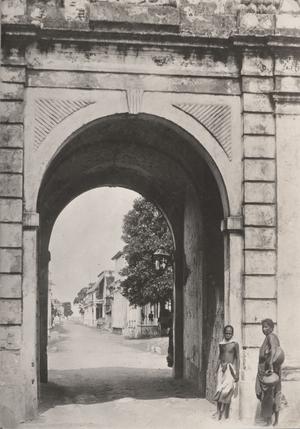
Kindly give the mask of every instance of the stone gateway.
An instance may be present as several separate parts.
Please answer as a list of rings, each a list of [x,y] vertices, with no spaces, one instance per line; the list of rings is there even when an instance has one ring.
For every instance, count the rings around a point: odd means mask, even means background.
[[[201,396],[211,399],[216,387],[215,368],[223,326],[230,322],[241,348],[240,394],[237,412],[242,419],[253,421],[256,406],[254,388],[258,352],[261,341],[261,319],[274,319],[286,357],[283,370],[282,389],[289,405],[290,417],[297,411],[297,394],[300,384],[300,331],[292,328],[299,325],[300,276],[300,3],[295,0],[198,0],[113,1],[91,0],[40,1],[36,0],[2,0],[2,30],[0,136],[0,403],[20,421],[34,417],[38,411],[39,383],[47,381],[47,329],[49,240],[56,217],[72,199],[90,189],[101,186],[121,186],[137,191],[160,207],[169,222],[176,246],[175,269],[174,376],[194,379]]]

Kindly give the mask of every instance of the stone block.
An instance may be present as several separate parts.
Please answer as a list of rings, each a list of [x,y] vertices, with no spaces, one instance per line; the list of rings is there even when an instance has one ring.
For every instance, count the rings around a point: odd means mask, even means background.
[[[244,300],[244,311],[245,319],[244,319],[246,323],[258,323],[260,324],[262,320],[266,318],[270,318],[274,321],[276,321],[276,300],[260,300],[250,299],[252,300],[246,299],[248,300]],[[263,342],[264,338],[263,336],[261,342]]]
[[[244,182],[244,199],[245,203],[276,203],[276,191],[274,183],[252,182]]]
[[[294,52],[293,55],[287,55],[282,54],[275,57],[275,75],[282,76],[299,76],[300,78],[300,56],[297,56]]]
[[[22,123],[23,121],[23,102],[15,101],[2,101],[0,104],[0,122],[5,123]]]
[[[258,347],[253,348],[255,347],[248,348],[249,346],[247,348],[243,350],[243,356],[241,364],[241,369],[243,372],[243,379],[245,380],[252,381],[252,388],[254,387],[255,377],[256,377],[258,361],[259,349]],[[262,340],[260,344],[262,343],[264,338],[262,338]]]
[[[272,78],[264,77],[243,77],[242,80],[242,88],[243,92],[252,93],[269,93],[273,91],[274,87],[274,83]]]
[[[0,197],[0,222],[21,222],[22,220],[22,200],[20,199],[1,199]]]
[[[250,134],[271,135],[275,135],[275,122],[274,118],[272,114],[246,113],[244,115],[244,134]]]
[[[262,332],[261,325],[259,324],[247,324],[249,325],[244,325],[244,346],[251,347],[260,347],[265,337],[264,337]]]
[[[275,161],[273,160],[246,159],[244,162],[244,180],[267,181],[275,181]]]
[[[21,275],[17,274],[0,274],[0,298],[21,298],[22,294],[22,279]]]
[[[276,77],[275,80],[275,90],[281,92],[279,91],[286,92],[300,92],[300,77],[290,76],[287,76],[283,77]]]
[[[300,35],[300,16],[297,12],[297,14],[293,14],[289,13],[290,14],[278,14],[276,17],[276,25],[275,34],[278,35],[283,35],[288,36],[295,37]]]
[[[3,22],[8,22],[10,23],[19,22],[20,17],[24,17],[26,14],[26,1],[24,0],[3,0],[1,6],[2,18]]]
[[[22,245],[22,224],[4,223],[0,223],[0,247],[21,247]]]
[[[23,150],[21,149],[4,149],[0,148],[0,173],[22,173],[23,167]]]
[[[0,249],[0,272],[3,273],[21,273],[22,271],[22,249]]]
[[[253,135],[255,136],[244,135],[244,153],[245,157],[256,158],[275,158],[275,136],[261,136]]]
[[[245,288],[244,291],[244,298],[276,298],[276,287],[277,289],[276,280],[276,276],[245,276],[244,279]]]
[[[94,26],[102,22],[116,22],[142,24],[177,26],[180,24],[180,14],[178,8],[165,5],[164,7],[152,4],[137,4],[135,5],[123,3],[116,3],[103,1],[98,3],[91,3],[89,17]]]
[[[21,299],[0,299],[0,324],[4,325],[7,324],[21,324],[22,318],[22,303]]]
[[[24,86],[23,84],[15,83],[8,83],[2,82],[2,83],[0,87],[0,100],[23,100],[24,92]]]
[[[276,245],[276,232],[275,228],[263,228],[245,227],[245,249],[275,249]]]
[[[241,73],[242,75],[261,76],[273,76],[273,60],[271,56],[265,55],[258,55],[254,53],[249,52],[244,55]]]
[[[23,146],[23,125],[17,124],[0,124],[0,147],[17,147],[22,148]]]
[[[265,205],[254,205],[244,205],[244,222],[245,226],[276,226],[276,210],[275,206],[269,205],[263,206]]]
[[[274,275],[276,272],[276,252],[271,250],[245,250],[245,274],[254,275],[252,274],[270,275]]]
[[[244,14],[242,10],[240,14],[239,25],[239,34],[244,35],[266,36],[267,35],[273,34],[275,24],[274,15],[265,13],[261,14],[251,13],[245,13]]]
[[[21,327],[19,326],[0,326],[0,350],[19,350],[21,347]]]
[[[26,75],[25,68],[21,67],[13,67],[5,66],[1,68],[1,74],[2,82],[4,82],[25,83],[26,79]]]
[[[179,93],[185,92],[189,93],[220,94],[240,95],[240,85],[238,79],[224,78],[220,79],[204,77],[200,79],[195,77],[186,77],[150,75],[145,74],[138,77],[138,81],[135,74],[122,73],[122,79],[116,75],[111,73],[98,73],[88,72],[82,73],[80,72],[76,73],[64,71],[32,71],[28,77],[28,85],[34,87],[47,87],[51,86],[55,88],[71,88],[116,90],[116,88],[120,90],[126,90],[131,87],[135,87],[142,88],[146,91],[165,91]]]
[[[22,197],[22,191],[23,193],[22,184],[22,175],[18,174],[0,174],[0,197]]]
[[[243,96],[243,107],[245,112],[263,112],[267,113],[269,112],[273,112],[273,108],[270,100],[270,96],[266,94],[262,94],[244,93]]]

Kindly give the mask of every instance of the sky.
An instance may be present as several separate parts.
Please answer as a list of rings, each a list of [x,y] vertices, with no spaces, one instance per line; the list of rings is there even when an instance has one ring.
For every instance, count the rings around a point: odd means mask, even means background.
[[[49,246],[51,257],[49,268],[51,280],[54,284],[52,288],[54,296],[62,302],[73,301],[79,290],[97,279],[97,274],[106,269],[113,269],[114,265],[111,259],[125,245],[121,239],[123,218],[126,213],[131,209],[134,199],[140,195],[124,188],[114,188],[102,187],[86,192],[72,201],[59,215],[53,229]]]

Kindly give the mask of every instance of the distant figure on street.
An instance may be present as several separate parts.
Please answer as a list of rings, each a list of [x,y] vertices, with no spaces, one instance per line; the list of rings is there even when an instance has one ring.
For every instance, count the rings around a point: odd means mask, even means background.
[[[151,310],[148,316],[149,322],[152,323],[153,323],[154,316],[152,310]]]
[[[220,421],[224,413],[225,419],[229,418],[230,405],[233,396],[237,396],[237,383],[239,379],[240,362],[239,345],[233,338],[234,330],[231,325],[224,326],[224,338],[219,344],[219,353],[217,369],[217,387],[214,399],[217,403],[218,418]]]
[[[257,398],[261,401],[261,416],[268,427],[272,424],[272,416],[275,415],[273,426],[278,426],[278,424],[281,396],[281,366],[284,360],[284,354],[277,336],[273,333],[274,323],[271,319],[264,319],[262,322],[262,331],[265,336],[264,342],[260,348],[259,355],[258,369],[255,388]]]

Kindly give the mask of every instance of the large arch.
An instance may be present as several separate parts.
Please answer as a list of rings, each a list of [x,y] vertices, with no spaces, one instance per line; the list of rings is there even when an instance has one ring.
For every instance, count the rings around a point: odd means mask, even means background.
[[[162,209],[172,229],[176,248],[175,268],[175,376],[192,378],[197,381],[202,396],[211,395],[206,386],[207,376],[213,389],[213,367],[216,356],[216,342],[210,339],[221,336],[217,331],[222,328],[225,310],[226,321],[232,321],[228,310],[230,299],[230,279],[240,274],[239,269],[230,273],[231,264],[229,254],[233,253],[228,237],[223,237],[220,228],[221,221],[231,215],[240,214],[240,193],[236,194],[237,177],[232,181],[232,164],[215,138],[200,124],[171,105],[164,106],[144,103],[141,113],[130,114],[117,93],[118,103],[110,99],[104,106],[98,102],[80,110],[64,120],[51,131],[37,151],[27,151],[25,162],[25,208],[27,213],[38,212],[40,217],[38,241],[38,264],[37,268],[40,328],[38,364],[42,382],[47,380],[47,364],[46,339],[48,268],[49,257],[48,246],[52,227],[58,215],[71,200],[83,192],[98,186],[123,186],[139,192]],[[24,309],[34,308],[34,303],[28,299]],[[29,141],[30,130],[26,129]],[[239,176],[239,169],[234,173]]]

